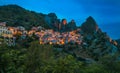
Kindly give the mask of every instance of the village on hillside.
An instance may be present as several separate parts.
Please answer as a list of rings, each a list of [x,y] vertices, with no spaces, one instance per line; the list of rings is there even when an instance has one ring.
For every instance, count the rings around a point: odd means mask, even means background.
[[[16,38],[19,34],[20,37],[25,39],[27,35],[28,36],[32,37],[30,36],[34,35],[36,36],[40,39],[38,39],[40,44],[54,44],[63,45],[69,43],[77,44],[81,44],[82,42],[82,40],[83,36],[79,35],[81,34],[76,32],[81,30],[79,29],[68,32],[61,32],[63,33],[55,31],[51,29],[44,29],[44,28],[40,26],[36,27],[32,27],[31,30],[27,31],[24,27],[20,26],[15,27],[7,26],[6,27],[6,22],[0,22],[0,44],[4,43],[3,42],[11,46],[11,45],[15,45],[16,43]]]

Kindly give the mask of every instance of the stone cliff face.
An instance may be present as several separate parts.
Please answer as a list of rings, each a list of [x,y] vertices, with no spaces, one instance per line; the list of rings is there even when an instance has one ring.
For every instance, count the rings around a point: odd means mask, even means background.
[[[67,25],[67,20],[66,19],[62,19],[61,25],[62,24],[63,25]]]
[[[71,21],[67,23],[67,20],[66,19],[62,19],[60,22],[60,19],[57,18],[55,14],[48,14],[50,15],[46,15],[45,18],[46,21],[51,28],[57,31],[64,32],[75,30],[77,29],[77,28],[76,24],[74,20],[71,20]]]
[[[83,32],[91,34],[92,33],[93,33],[98,30],[98,26],[94,19],[90,16],[86,19],[86,20],[81,26],[81,30],[82,28]]]
[[[47,23],[49,27],[55,30],[58,30],[60,21],[57,17],[55,13],[49,13],[47,16],[46,14],[44,18]]]
[[[68,23],[67,28],[67,30],[71,31],[77,29],[77,28],[76,24],[74,20],[72,20]]]

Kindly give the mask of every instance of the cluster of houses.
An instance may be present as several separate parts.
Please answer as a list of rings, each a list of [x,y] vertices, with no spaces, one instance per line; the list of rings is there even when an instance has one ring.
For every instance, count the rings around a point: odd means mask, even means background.
[[[31,35],[34,34],[38,37],[39,37],[39,43],[42,44],[54,44],[63,45],[69,43],[71,43],[76,44],[74,43],[78,44],[81,44],[82,42],[83,35],[82,37],[79,33],[77,35],[77,30],[76,30],[69,32],[61,32],[63,33],[57,32],[51,29],[46,30],[42,27],[40,26],[38,27],[33,27],[28,33],[29,36],[33,36]]]
[[[61,45],[69,43],[74,43],[81,44],[82,42],[82,37],[81,35],[76,33],[76,31],[66,32],[61,33],[59,32],[53,31],[52,29],[46,30],[42,27],[41,26],[35,27],[34,27],[30,30],[29,31],[25,30],[25,28],[21,26],[15,27],[6,26],[6,23],[5,22],[1,22],[0,25],[0,38],[1,36],[0,40],[0,44],[3,42],[7,43],[9,45],[15,45],[15,41],[17,36],[20,36],[24,38],[28,35],[28,36],[32,36],[34,34],[38,37],[40,38],[38,39],[41,45],[42,44],[57,44]]]
[[[54,44],[63,45],[69,43],[71,43],[76,44],[74,43],[81,44],[82,42],[82,36],[80,34],[76,34],[76,32],[75,31],[67,32],[59,33],[61,32],[56,32],[52,30],[46,30],[44,31],[37,32],[35,33],[39,38],[40,44]]]
[[[20,26],[16,27],[8,27],[10,26],[7,27],[5,22],[1,22],[0,25],[0,44],[5,43],[9,45],[9,46],[14,45],[15,45],[16,35],[20,35],[21,36],[25,31],[24,27]]]

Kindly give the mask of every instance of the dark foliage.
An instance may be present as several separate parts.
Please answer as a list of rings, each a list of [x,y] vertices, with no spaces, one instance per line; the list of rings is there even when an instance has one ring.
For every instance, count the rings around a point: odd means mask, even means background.
[[[35,11],[29,11],[23,8],[16,5],[8,5],[4,6],[0,6],[0,22],[7,22],[7,25],[10,26],[23,26],[27,29],[29,29],[33,26],[42,26],[46,28],[49,28],[48,24],[46,23],[44,18],[44,14],[33,12]]]

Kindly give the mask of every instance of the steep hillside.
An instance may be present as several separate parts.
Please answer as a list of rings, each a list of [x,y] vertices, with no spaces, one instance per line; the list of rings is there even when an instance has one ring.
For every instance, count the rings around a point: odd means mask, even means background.
[[[1,21],[6,22],[7,22],[7,25],[10,26],[23,26],[27,29],[31,28],[33,26],[42,26],[46,28],[48,28],[48,26],[44,18],[45,15],[41,13],[37,13],[32,11],[29,11],[17,5],[8,5],[4,6],[0,6],[0,22],[3,22]]]

